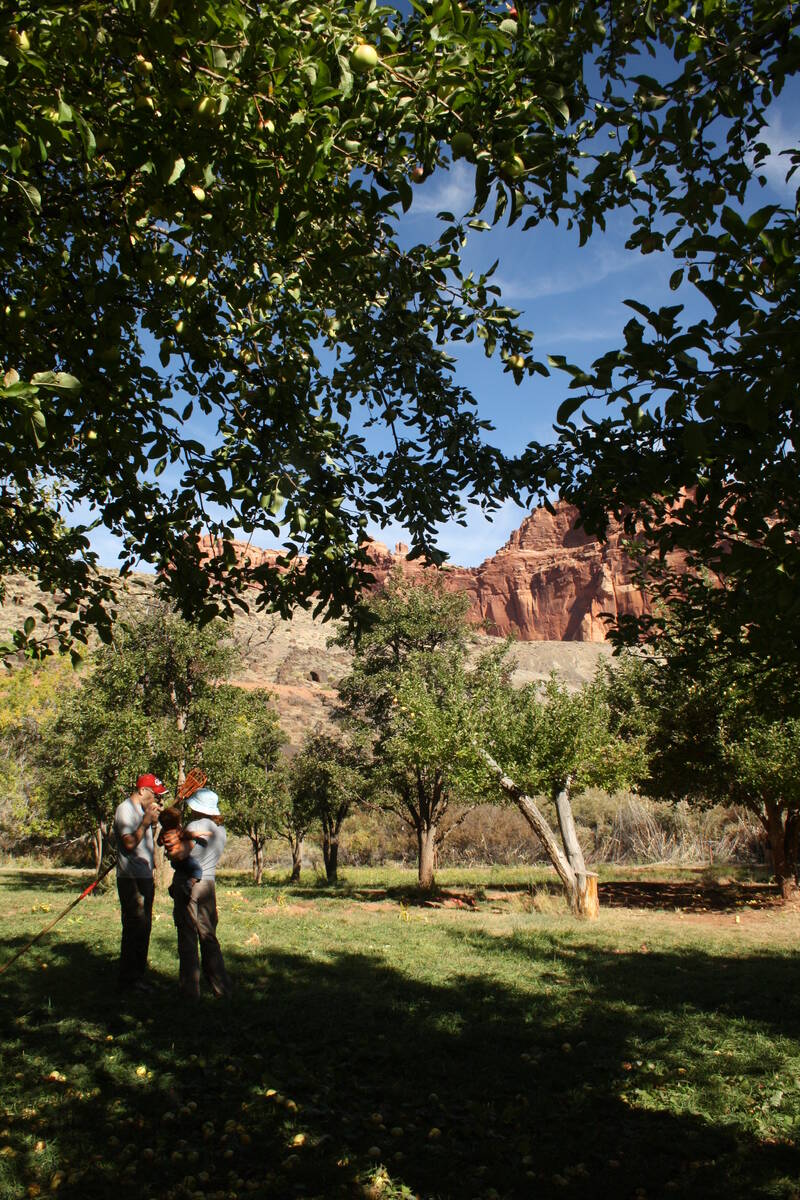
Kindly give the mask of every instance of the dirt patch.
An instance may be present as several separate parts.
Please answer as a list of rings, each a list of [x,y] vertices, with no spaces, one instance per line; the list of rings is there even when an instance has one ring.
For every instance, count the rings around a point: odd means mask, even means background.
[[[652,910],[677,910],[688,913],[729,913],[753,908],[766,909],[784,909],[787,905],[776,892],[774,887],[766,883],[732,882],[724,884],[691,880],[676,882],[646,881],[601,882],[598,889],[601,906],[613,908],[630,908]]]
[[[310,912],[315,911],[316,907],[313,903],[304,903],[269,904],[260,907],[258,911],[259,915],[282,915],[297,916],[306,915]]]

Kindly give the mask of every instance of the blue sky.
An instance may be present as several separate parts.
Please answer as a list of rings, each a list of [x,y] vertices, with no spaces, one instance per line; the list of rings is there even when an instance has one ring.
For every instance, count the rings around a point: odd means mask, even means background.
[[[668,280],[676,265],[669,254],[642,254],[625,250],[629,215],[615,215],[606,230],[579,248],[577,231],[546,225],[522,233],[520,225],[473,234],[466,253],[466,266],[479,270],[500,259],[495,278],[506,301],[522,311],[520,322],[535,333],[534,350],[540,361],[557,354],[584,366],[606,350],[622,344],[622,329],[633,314],[623,301],[632,297],[652,306],[685,302],[689,313],[699,314],[700,307],[693,289],[677,295],[669,290]],[[519,386],[474,344],[451,348],[458,360],[457,376],[471,387],[478,401],[480,414],[495,424],[494,442],[507,452],[518,451],[531,440],[550,441],[556,409],[567,393],[566,376],[555,371],[549,379],[527,377]],[[456,564],[475,566],[499,548],[524,517],[525,511],[509,503],[488,523],[476,509],[466,529],[454,524],[441,528],[441,544]],[[471,197],[471,168],[461,160],[447,172],[439,171],[418,188],[407,221],[409,235],[420,240],[434,232],[436,211],[443,208],[458,214],[468,208]],[[791,201],[797,181],[785,184],[786,162],[778,157],[779,150],[800,144],[800,116],[792,98],[799,94],[793,87],[774,107],[767,140],[775,151],[764,173],[768,181],[756,205]],[[400,528],[373,534],[390,543],[402,537]]]
[[[700,313],[693,292],[677,296],[669,291],[667,281],[676,264],[668,254],[643,255],[623,249],[630,217],[617,215],[605,230],[579,249],[577,232],[545,225],[523,233],[521,221],[511,229],[501,226],[485,233],[472,232],[466,251],[465,266],[479,272],[499,257],[500,264],[495,277],[506,301],[521,311],[520,323],[535,332],[534,351],[541,361],[549,354],[563,354],[569,361],[584,365],[622,341],[621,330],[632,314],[622,302],[631,296],[653,306],[686,300],[695,307],[688,312]],[[498,359],[486,360],[480,345],[450,347],[457,360],[456,377],[476,395],[480,415],[496,426],[491,440],[506,452],[517,452],[532,440],[549,441],[557,407],[566,394],[566,377],[556,371],[549,380],[536,376],[516,386],[510,373],[503,373]],[[410,243],[434,239],[440,230],[435,214],[444,209],[459,215],[468,211],[472,198],[472,167],[461,160],[415,187],[413,205],[402,221],[401,236]],[[509,503],[489,523],[477,509],[470,513],[467,529],[452,523],[440,529],[440,545],[455,563],[475,566],[496,551],[523,519],[525,511]],[[778,158],[778,150],[800,144],[799,89],[792,84],[773,107],[767,139],[775,152],[766,169],[767,184],[756,203],[791,202],[796,182],[784,183],[786,167]],[[95,531],[91,539],[103,565],[116,564],[119,543],[104,530]],[[401,527],[369,528],[370,535],[391,545],[407,538]],[[275,545],[274,539],[256,534],[252,540],[255,545]]]

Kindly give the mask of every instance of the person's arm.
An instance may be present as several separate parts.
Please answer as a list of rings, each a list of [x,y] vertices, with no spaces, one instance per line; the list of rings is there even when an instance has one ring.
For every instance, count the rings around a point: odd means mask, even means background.
[[[189,856],[195,844],[194,838],[183,831],[175,830],[168,830],[163,834],[166,851],[170,861],[181,861]]]
[[[122,843],[126,851],[132,851],[143,839],[147,830],[158,820],[158,805],[152,804],[145,809],[141,823],[136,830],[130,833],[123,833],[121,836]]]

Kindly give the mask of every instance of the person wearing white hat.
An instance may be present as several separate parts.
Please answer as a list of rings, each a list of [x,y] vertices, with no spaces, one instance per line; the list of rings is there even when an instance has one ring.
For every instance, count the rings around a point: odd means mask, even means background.
[[[201,969],[213,993],[219,997],[230,995],[231,987],[216,933],[218,919],[215,884],[216,867],[225,848],[226,832],[219,808],[219,796],[213,791],[203,786],[186,799],[190,818],[185,827],[186,834],[197,839],[191,856],[203,872],[188,894],[185,889],[173,888],[173,915],[177,931],[180,979],[180,988],[183,995],[192,999],[199,998]]]

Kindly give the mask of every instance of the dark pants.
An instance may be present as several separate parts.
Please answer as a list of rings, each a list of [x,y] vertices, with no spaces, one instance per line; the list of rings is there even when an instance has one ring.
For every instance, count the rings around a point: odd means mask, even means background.
[[[201,879],[195,883],[189,896],[180,887],[173,890],[173,915],[177,931],[178,944],[180,991],[188,998],[198,998],[200,991],[200,964],[202,959],[202,972],[215,995],[225,996],[230,994],[231,986],[216,933],[218,918],[216,902],[215,883],[213,879]]]
[[[130,985],[143,979],[146,973],[148,952],[151,929],[154,894],[154,882],[152,878],[117,876],[117,885],[122,917],[122,930],[119,975],[120,986]]]

